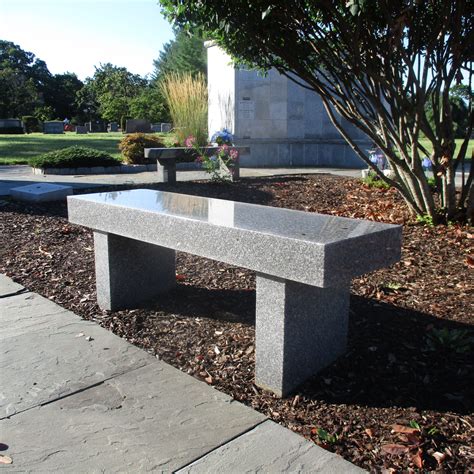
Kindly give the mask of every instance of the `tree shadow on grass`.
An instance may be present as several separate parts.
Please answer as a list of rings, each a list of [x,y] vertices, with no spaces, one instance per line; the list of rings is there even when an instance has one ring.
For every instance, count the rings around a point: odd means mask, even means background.
[[[337,404],[353,404],[375,407],[411,407],[421,410],[451,411],[465,415],[473,410],[474,392],[474,339],[468,344],[469,350],[463,352],[459,343],[437,343],[436,335],[441,330],[447,330],[452,335],[459,331],[467,331],[462,339],[466,341],[474,336],[472,326],[438,318],[427,314],[356,296],[351,296],[350,323],[348,350],[344,356],[299,387],[297,392],[312,399]],[[181,284],[178,289],[159,302],[159,310],[185,316],[202,317],[251,325],[255,325],[255,291],[210,290]]]

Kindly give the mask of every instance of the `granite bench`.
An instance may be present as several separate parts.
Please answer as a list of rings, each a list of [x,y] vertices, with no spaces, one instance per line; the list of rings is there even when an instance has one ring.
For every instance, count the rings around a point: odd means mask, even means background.
[[[164,182],[172,184],[176,183],[177,160],[181,158],[185,158],[196,155],[196,150],[185,147],[171,147],[169,148],[145,148],[144,151],[145,158],[152,160],[157,160],[157,164],[158,182]],[[228,175],[231,180],[238,180],[240,172],[239,161],[237,161],[232,171],[226,169],[224,172]],[[211,156],[215,154],[219,147],[217,146],[209,146],[202,149],[203,153],[207,156]],[[231,146],[239,151],[239,154],[247,154],[251,151],[249,147]],[[226,168],[224,164],[221,165]]]
[[[135,308],[150,302],[175,286],[175,251],[181,251],[254,270],[256,274],[256,384],[284,397],[312,375],[330,364],[345,352],[348,328],[350,282],[353,277],[387,266],[399,260],[401,252],[401,227],[387,224],[181,194],[139,189],[68,197],[69,222],[93,228],[94,232],[97,296],[99,307],[109,310]]]

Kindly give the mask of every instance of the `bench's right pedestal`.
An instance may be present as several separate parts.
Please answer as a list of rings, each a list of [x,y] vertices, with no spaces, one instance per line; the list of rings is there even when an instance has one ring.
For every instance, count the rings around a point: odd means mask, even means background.
[[[336,288],[320,288],[257,273],[256,334],[256,384],[283,397],[287,395],[307,379],[330,364],[345,352],[347,341],[349,305],[349,284]]]

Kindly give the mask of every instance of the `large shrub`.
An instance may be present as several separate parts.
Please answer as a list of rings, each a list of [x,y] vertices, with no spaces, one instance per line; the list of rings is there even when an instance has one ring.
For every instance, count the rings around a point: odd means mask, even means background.
[[[122,153],[125,162],[129,164],[142,164],[146,162],[144,155],[144,148],[161,148],[165,146],[161,139],[152,135],[143,133],[131,133],[133,134],[128,134],[119,142],[119,148]]]
[[[31,166],[38,168],[65,168],[88,167],[101,166],[105,167],[112,166],[118,166],[122,163],[105,152],[86,147],[74,146],[53,151],[35,157],[30,162]]]
[[[198,74],[194,76],[188,73],[179,74],[173,73],[169,73],[163,80],[161,85],[163,93],[168,105],[179,143],[183,145],[186,138],[190,136],[194,137],[197,141],[198,146],[207,144],[207,122],[208,98],[206,80],[202,74]]]

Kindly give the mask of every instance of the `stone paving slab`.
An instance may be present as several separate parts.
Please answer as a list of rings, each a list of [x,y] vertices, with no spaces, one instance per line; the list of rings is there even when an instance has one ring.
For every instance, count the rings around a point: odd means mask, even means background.
[[[8,277],[2,274],[0,274],[0,297],[2,297],[13,294],[14,293],[25,289],[23,286],[15,282]]]
[[[10,337],[16,336],[43,329],[49,328],[51,324],[63,321],[61,315],[68,314],[66,310],[53,303],[49,300],[34,293],[26,292],[0,299],[0,306],[1,310],[0,315],[0,341]]]
[[[53,182],[70,186],[76,189],[103,187],[107,185],[142,184],[157,183],[157,171],[150,171],[136,174],[96,175],[74,176],[49,175],[45,176],[32,174],[31,167],[25,165],[0,165],[0,197],[10,195],[10,189],[22,185],[33,184],[37,182]],[[263,177],[283,175],[306,174],[328,174],[361,178],[361,169],[353,169],[322,167],[308,167],[306,168],[240,168],[240,177]],[[209,175],[202,171],[185,171],[177,173],[177,181],[199,180],[208,179]],[[458,170],[455,177],[457,186],[461,185],[461,174]],[[467,166],[466,173],[470,172]]]
[[[35,293],[26,293],[0,298],[0,441],[8,447],[1,453],[14,459],[12,465],[0,465],[0,472],[4,469],[10,473],[27,472],[95,473],[112,472],[243,472],[361,472],[358,468],[269,420],[263,415],[233,400],[228,396],[162,362],[94,323],[85,321]],[[6,277],[0,276],[0,292],[19,287]]]
[[[177,474],[222,473],[276,473],[280,472],[289,473],[361,473],[366,472],[346,461],[341,457],[317,446],[315,444],[271,421],[267,420],[252,430],[233,440],[193,463],[178,471]]]
[[[27,293],[0,300],[0,419],[85,388],[109,378],[154,362],[155,358],[133,345],[127,343],[112,333],[92,322],[85,321],[72,313],[61,308],[51,301],[33,293]]]
[[[265,417],[201,382],[159,361],[112,379],[100,385],[41,407],[37,407],[0,422],[1,441],[10,447],[5,453],[14,460],[8,472],[59,472],[63,473],[80,472],[96,473],[103,472],[170,472],[183,467],[228,441],[261,423]]]

